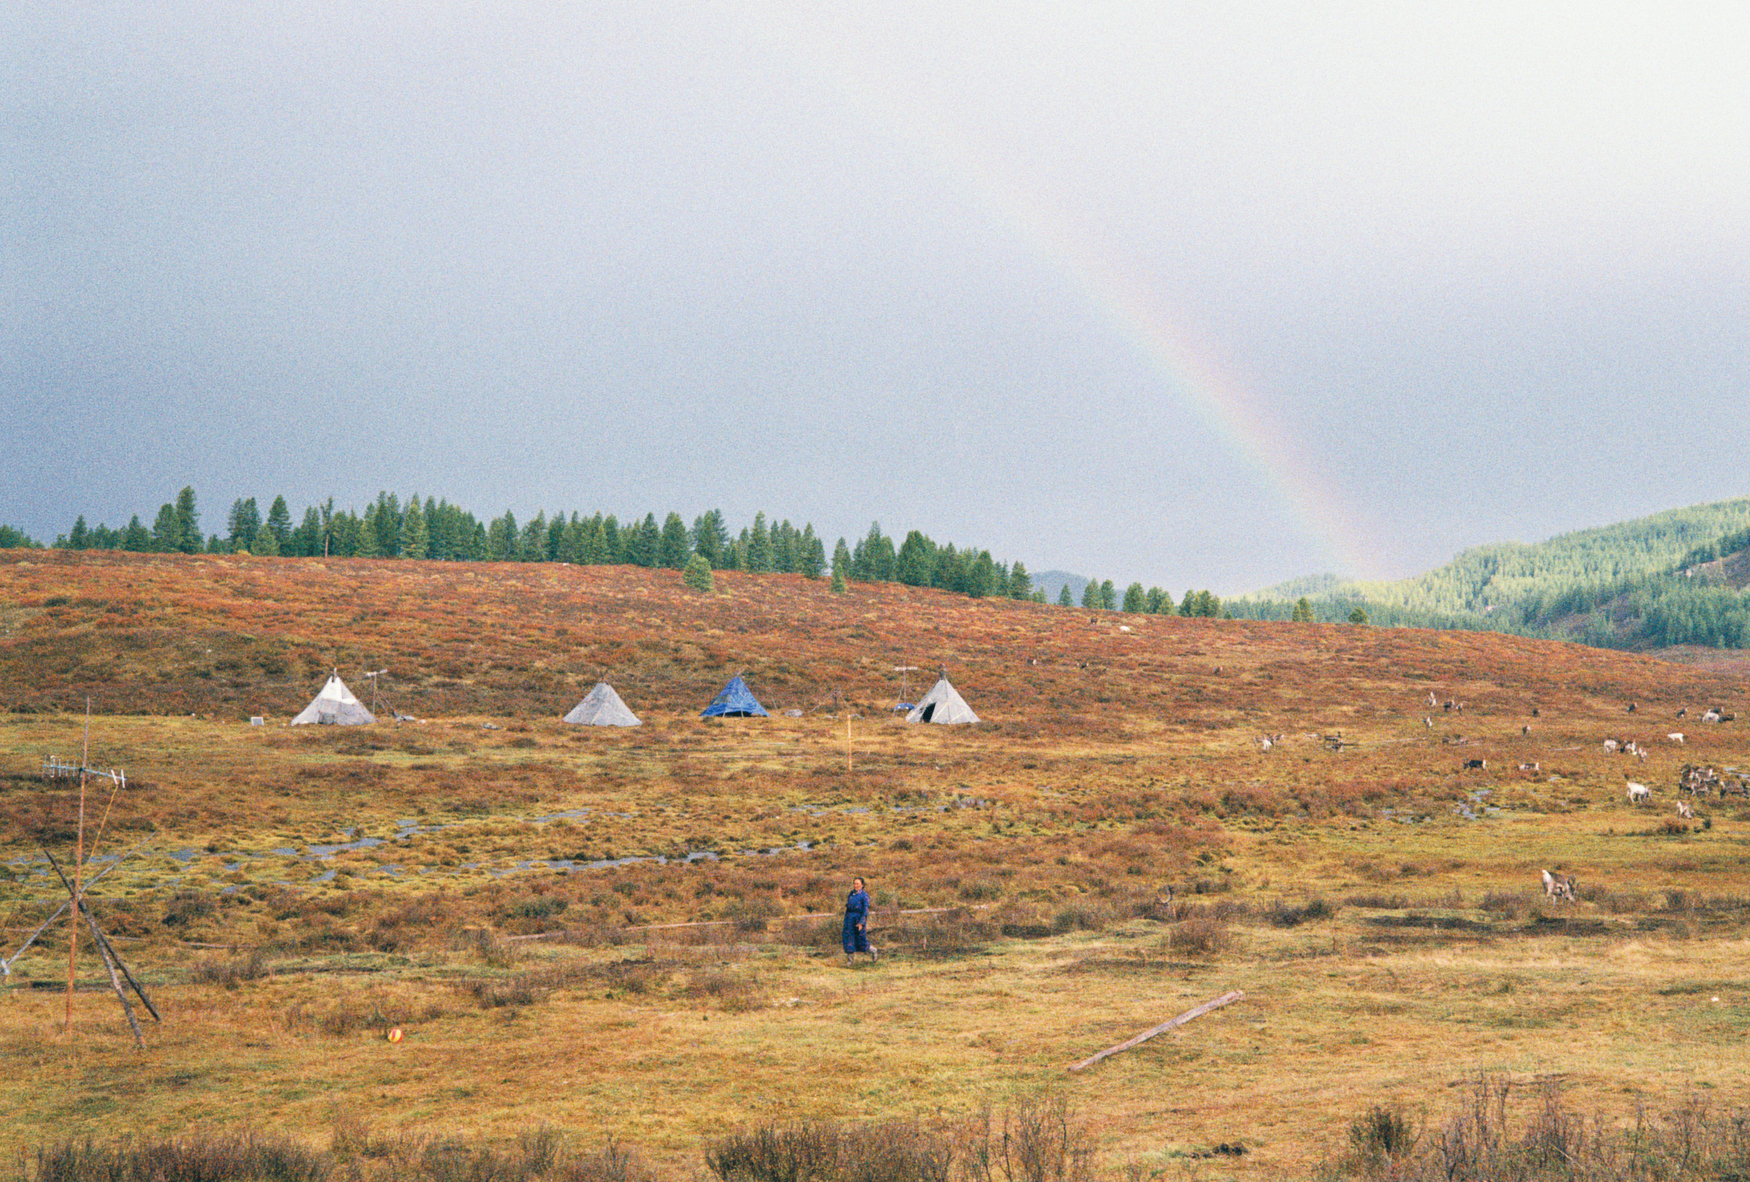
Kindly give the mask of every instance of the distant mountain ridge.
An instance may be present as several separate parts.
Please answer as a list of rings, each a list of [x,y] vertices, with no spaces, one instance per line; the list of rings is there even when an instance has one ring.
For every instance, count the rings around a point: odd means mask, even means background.
[[[1303,597],[1318,607],[1317,619],[1337,619],[1360,606],[1373,622],[1510,631],[1613,647],[1653,647],[1691,642],[1737,648],[1750,644],[1750,601],[1740,593],[1750,575],[1750,558],[1733,558],[1750,548],[1750,497],[1661,512],[1625,522],[1563,534],[1540,543],[1501,543],[1467,549],[1446,565],[1417,577],[1389,582],[1367,582],[1326,575],[1291,580],[1228,602],[1236,615],[1287,619],[1286,605]]]

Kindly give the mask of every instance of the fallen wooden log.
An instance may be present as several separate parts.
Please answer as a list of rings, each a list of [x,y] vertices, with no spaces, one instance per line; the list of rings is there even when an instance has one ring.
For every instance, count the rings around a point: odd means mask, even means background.
[[[1243,991],[1233,990],[1185,1012],[1124,1042],[1108,1048],[1070,1067],[1069,1071],[1080,1071],[1111,1055],[1130,1049],[1158,1035],[1243,998]]]

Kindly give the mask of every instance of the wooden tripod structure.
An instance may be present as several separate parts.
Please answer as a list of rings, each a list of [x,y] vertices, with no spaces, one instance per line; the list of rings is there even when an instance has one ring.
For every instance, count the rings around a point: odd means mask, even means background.
[[[66,1030],[72,1033],[72,1003],[76,980],[79,923],[82,919],[107,969],[112,986],[122,1006],[138,1046],[145,1047],[140,1025],[121,983],[123,977],[153,1018],[161,1023],[163,1019],[144,990],[119,957],[91,913],[84,900],[86,890],[146,843],[142,842],[86,883],[83,876],[90,857],[94,857],[108,820],[108,806],[93,838],[89,857],[85,845],[85,804],[87,776],[95,776],[112,781],[109,807],[126,781],[124,774],[114,769],[94,769],[88,766],[90,705],[88,698],[84,745],[81,762],[74,766],[54,757],[45,761],[44,772],[48,779],[68,778],[77,773],[79,780],[77,841],[71,881],[55,857],[44,848],[43,853],[68,893],[68,900],[36,930],[10,958],[0,960],[0,975],[10,976],[11,964],[64,912],[70,912],[66,1009]]]

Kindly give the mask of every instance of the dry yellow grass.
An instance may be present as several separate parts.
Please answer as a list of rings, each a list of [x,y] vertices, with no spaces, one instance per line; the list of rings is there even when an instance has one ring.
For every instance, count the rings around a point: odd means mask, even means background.
[[[1696,823],[1677,825],[1669,805],[1684,762],[1750,765],[1737,729],[1669,722],[1679,705],[1745,705],[1741,685],[1714,671],[1513,638],[1148,618],[984,604],[883,587],[840,598],[797,580],[724,579],[732,593],[701,605],[650,572],[449,570],[434,564],[337,564],[331,575],[287,564],[0,561],[1,661],[15,713],[0,715],[0,941],[9,952],[57,899],[35,858],[69,841],[69,788],[35,778],[43,755],[76,753],[82,718],[61,708],[88,689],[112,703],[93,720],[93,760],[129,769],[104,851],[157,834],[145,853],[107,879],[94,905],[166,1013],[137,1052],[87,950],[73,1037],[60,1030],[65,947],[58,925],[0,990],[0,1097],[9,1144],[250,1125],[323,1141],[335,1127],[468,1133],[506,1140],[540,1122],[637,1146],[669,1176],[691,1176],[707,1137],[758,1121],[968,1111],[985,1098],[1062,1090],[1092,1125],[1106,1164],[1256,1178],[1302,1175],[1374,1103],[1440,1112],[1480,1073],[1561,1082],[1581,1110],[1617,1114],[1701,1092],[1723,1107],[1745,1103],[1748,800],[1705,800]],[[420,674],[401,704],[430,721],[357,730],[250,728],[215,702],[291,692],[254,670],[308,658],[308,609]],[[943,652],[985,727],[907,728],[884,710],[889,653]],[[853,770],[845,770],[844,711],[704,724],[692,714],[734,667],[805,709],[838,684],[855,700]],[[556,722],[612,653],[640,684],[638,731],[580,732]],[[847,970],[830,947],[832,920],[852,872],[870,876],[890,956]],[[1067,1065],[1232,987],[1247,999],[1079,1074]],[[458,595],[486,625],[418,647],[443,616],[387,610],[444,594]],[[945,951],[895,908],[982,907]],[[1536,874],[1545,865],[1580,877],[1578,905],[1544,903]],[[1601,750],[1612,733],[1650,742],[1645,765]],[[1628,806],[1623,773],[1654,785],[1659,809]],[[184,641],[238,657],[232,684]],[[1212,1161],[1188,1156],[1238,1141],[1250,1152]],[[1429,711],[1428,691],[1467,702],[1465,712]],[[135,708],[176,714],[115,713],[131,670]],[[134,613],[152,613],[149,629],[115,632]]]

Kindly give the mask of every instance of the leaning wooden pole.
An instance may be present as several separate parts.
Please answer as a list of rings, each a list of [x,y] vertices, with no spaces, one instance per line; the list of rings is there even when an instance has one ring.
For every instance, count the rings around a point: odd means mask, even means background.
[[[74,871],[75,875],[71,891],[73,904],[69,916],[69,953],[65,1010],[65,1032],[71,1035],[73,1020],[72,1015],[75,987],[79,913],[81,901],[84,836],[84,825],[86,778],[85,768],[89,765],[89,740],[90,700],[88,696],[80,774],[76,847]]]
[[[1126,1041],[1106,1049],[1070,1067],[1069,1071],[1080,1071],[1110,1056],[1132,1048],[1156,1036],[1193,1020],[1207,1013],[1241,999],[1245,996],[1243,991],[1234,990],[1200,1005],[1177,1016]]]

